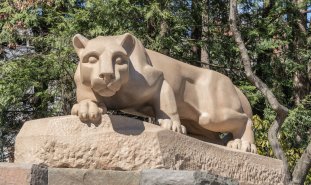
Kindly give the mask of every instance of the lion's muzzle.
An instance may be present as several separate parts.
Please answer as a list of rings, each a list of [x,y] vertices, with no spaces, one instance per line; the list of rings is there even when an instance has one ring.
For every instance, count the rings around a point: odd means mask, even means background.
[[[114,75],[112,74],[100,74],[99,76],[103,81],[103,83],[107,85],[114,79]]]

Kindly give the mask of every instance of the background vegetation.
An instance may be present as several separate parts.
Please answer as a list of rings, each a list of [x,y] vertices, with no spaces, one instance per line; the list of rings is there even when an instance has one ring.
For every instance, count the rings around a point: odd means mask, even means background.
[[[71,106],[75,103],[75,86],[73,80],[73,76],[78,60],[71,43],[71,39],[74,34],[80,33],[89,38],[93,38],[99,35],[115,35],[130,32],[140,39],[147,48],[155,50],[195,66],[207,68],[218,71],[230,77],[236,85],[240,87],[250,100],[254,113],[256,144],[260,155],[274,157],[268,139],[268,130],[275,117],[275,113],[263,95],[246,78],[239,52],[229,27],[229,0],[94,0],[90,1],[82,0],[2,0],[0,6],[0,161],[13,161],[14,143],[14,138],[23,123],[27,120],[50,116],[66,115],[70,113]],[[254,73],[266,83],[280,102],[289,109],[289,115],[285,121],[278,136],[289,163],[291,172],[310,141],[311,131],[311,31],[310,27],[311,7],[311,0],[239,0],[238,4],[239,28],[252,61],[251,65]],[[311,173],[309,173],[305,184],[311,184]]]

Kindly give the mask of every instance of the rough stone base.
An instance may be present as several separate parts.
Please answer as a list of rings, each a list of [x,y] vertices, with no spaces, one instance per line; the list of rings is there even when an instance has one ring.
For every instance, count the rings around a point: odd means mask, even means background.
[[[123,170],[129,171],[133,170],[154,169],[191,170],[201,170],[224,177],[238,180],[240,184],[282,184],[284,177],[282,162],[278,160],[249,153],[229,149],[225,147],[208,143],[180,134],[166,130],[156,125],[125,117],[103,115],[101,123],[97,125],[91,124],[85,124],[79,121],[78,117],[74,116],[67,116],[42,119],[26,122],[18,135],[16,139],[15,152],[15,158],[17,163],[25,163],[44,164],[50,167],[61,167],[94,169]]]
[[[0,163],[0,185],[238,185],[238,182],[233,180],[204,172],[194,171],[182,171],[159,169],[136,171],[123,171],[101,170],[76,169],[72,168],[46,168],[36,165],[26,164],[18,164]],[[34,172],[34,169],[39,169],[44,168],[44,173]]]

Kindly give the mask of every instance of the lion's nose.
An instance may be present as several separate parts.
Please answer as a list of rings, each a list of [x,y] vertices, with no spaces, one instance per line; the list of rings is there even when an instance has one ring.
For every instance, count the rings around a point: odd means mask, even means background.
[[[99,68],[100,66],[99,77],[107,80],[110,80],[114,78],[114,71],[113,67],[112,62],[101,62]]]
[[[100,72],[99,77],[108,81],[114,78],[114,75],[111,73],[101,73]]]

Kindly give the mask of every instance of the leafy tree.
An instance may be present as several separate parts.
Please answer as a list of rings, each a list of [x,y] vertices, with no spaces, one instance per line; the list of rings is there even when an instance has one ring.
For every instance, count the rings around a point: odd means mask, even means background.
[[[240,32],[237,26],[237,0],[230,0],[230,27],[233,33],[233,36],[239,50],[247,78],[265,97],[274,112],[272,114],[273,124],[269,127],[268,136],[274,155],[278,158],[282,160],[285,171],[285,184],[302,184],[305,180],[311,165],[311,159],[310,155],[311,151],[311,142],[304,142],[304,146],[299,146],[291,136],[294,135],[296,140],[302,136],[308,141],[311,140],[305,130],[301,130],[298,128],[304,128],[302,129],[310,128],[311,121],[310,120],[310,111],[305,110],[306,104],[301,104],[293,110],[289,110],[284,104],[285,103],[289,104],[290,102],[283,98],[283,104],[278,100],[278,96],[282,98],[283,91],[277,91],[274,93],[268,86],[252,69],[251,63],[256,60],[257,56],[251,56],[252,53],[248,50]],[[297,3],[281,4],[281,8],[285,7],[284,9],[287,16],[295,17],[296,11],[292,11],[292,8],[296,9]],[[287,40],[288,45],[294,45],[295,49],[302,47],[301,51],[304,55],[304,57],[310,55],[306,51],[304,47],[298,44],[295,38],[292,40]],[[282,46],[282,43],[274,43],[274,39],[278,37],[275,32],[269,32],[272,33],[272,42],[264,45],[268,47],[273,47],[273,53],[277,49],[275,48]],[[299,21],[293,24],[289,24],[289,31],[286,35],[291,34],[296,35],[297,27],[303,26]],[[289,139],[283,139],[291,142],[285,143],[279,142],[278,137],[278,133],[284,122],[286,123],[283,130],[283,136],[289,137]],[[303,91],[305,95],[299,94],[299,97],[305,97],[305,102],[309,102],[309,97],[306,92],[310,93],[308,89],[308,83],[305,87],[298,87],[299,91]],[[293,95],[297,105],[297,84],[293,83]],[[297,59],[297,50],[287,51],[289,56],[296,56],[295,59]],[[294,79],[297,79],[297,74],[305,76],[304,75],[303,67],[300,71],[293,74]],[[262,123],[257,129],[267,128],[265,124],[264,127],[259,127],[266,123],[257,118],[257,122]],[[281,59],[282,55],[275,54],[276,59]],[[272,67],[280,72],[281,72],[285,69]],[[262,141],[259,146],[266,147],[267,145]],[[310,37],[305,30],[303,30],[306,38]],[[277,4],[271,3],[269,9],[270,9]],[[269,60],[273,62],[278,62],[278,60]],[[284,23],[287,19],[281,18]],[[305,82],[311,79],[304,78]],[[294,170],[289,168],[295,165]],[[285,151],[288,154],[289,158],[285,155]],[[300,157],[297,163],[294,161]],[[265,137],[264,135],[260,135],[260,137]],[[257,38],[261,38],[258,34]],[[289,132],[288,128],[292,129]]]

